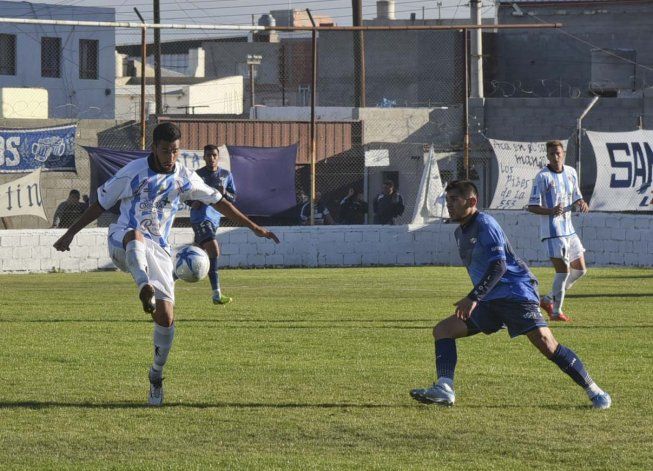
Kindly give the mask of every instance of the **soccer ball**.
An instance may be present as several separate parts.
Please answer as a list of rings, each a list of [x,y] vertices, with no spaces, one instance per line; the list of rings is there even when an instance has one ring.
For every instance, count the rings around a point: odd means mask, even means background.
[[[176,252],[174,268],[175,275],[180,279],[187,282],[197,282],[205,278],[208,274],[210,263],[209,258],[206,252],[200,248],[195,246],[188,245],[181,248]]]

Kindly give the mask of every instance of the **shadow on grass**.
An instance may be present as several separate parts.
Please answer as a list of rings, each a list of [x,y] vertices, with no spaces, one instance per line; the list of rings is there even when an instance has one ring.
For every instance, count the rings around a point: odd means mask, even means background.
[[[435,410],[466,409],[533,409],[558,410],[562,411],[592,409],[588,405],[572,404],[567,405],[553,404],[530,405],[518,404],[495,404],[489,405],[467,404],[448,407],[420,404],[412,402],[403,404],[367,404],[345,403],[264,403],[224,402],[207,403],[199,402],[177,403],[167,403],[162,407],[153,407],[144,403],[128,402],[111,402],[103,403],[81,402],[37,401],[0,401],[0,409],[19,409],[40,410],[56,408],[107,409],[155,409],[178,408],[201,409],[223,408],[258,409],[350,409],[406,409],[419,408]]]
[[[566,294],[565,296],[567,299],[572,298],[629,298],[634,298],[653,297],[653,293],[611,293],[609,294]]]
[[[415,407],[415,404],[367,404],[345,403],[256,403],[222,402],[208,403],[194,402],[186,403],[166,403],[162,408],[192,408],[199,409],[222,408],[232,408],[255,409],[259,408],[284,409],[302,408],[311,409],[391,409]],[[23,409],[38,410],[54,408],[110,409],[159,409],[143,403],[129,402],[111,402],[103,403],[81,402],[35,401],[0,401],[0,409]]]

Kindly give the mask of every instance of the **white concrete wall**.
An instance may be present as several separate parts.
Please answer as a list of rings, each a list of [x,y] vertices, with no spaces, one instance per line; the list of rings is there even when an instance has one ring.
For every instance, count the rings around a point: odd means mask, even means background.
[[[220,234],[223,254],[219,261],[223,267],[301,267],[397,265],[460,265],[453,234],[455,224],[435,224],[428,226],[367,226],[277,227],[273,228],[281,240],[279,245],[256,237],[245,228],[222,228]],[[106,249],[106,229],[86,229],[77,235],[70,252],[58,253],[51,246],[64,230],[0,230],[0,273],[27,272],[68,271],[74,272],[113,268]],[[597,213],[575,216],[575,224],[587,250],[586,258],[590,266],[630,266],[653,267],[653,216]],[[531,265],[549,264],[543,244],[539,242],[536,216],[520,212],[492,212],[505,230],[517,253]],[[193,232],[189,229],[174,229],[171,240],[173,246],[191,243]]]

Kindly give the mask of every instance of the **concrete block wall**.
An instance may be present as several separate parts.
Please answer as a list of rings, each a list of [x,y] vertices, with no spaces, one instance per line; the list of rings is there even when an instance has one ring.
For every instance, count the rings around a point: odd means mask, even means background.
[[[275,227],[274,230],[282,242],[277,246],[269,240],[257,238],[249,230],[241,228],[222,228],[219,235],[223,253],[220,261],[221,267],[308,267],[398,265],[402,266],[425,265],[460,265],[453,233],[456,225],[436,223],[428,226],[381,226]],[[35,230],[0,230],[0,273],[50,272],[55,271],[82,272],[115,268],[107,254],[106,229],[92,228],[81,231],[74,241],[70,252],[60,253],[51,246],[64,231],[55,229]],[[614,266],[653,267],[653,215],[591,213],[586,215],[574,215],[574,223],[587,250],[586,258],[590,266]],[[538,223],[536,216],[521,212],[492,212],[506,232],[517,254],[532,265],[548,265],[548,257],[543,244],[539,242]],[[192,242],[192,232],[188,229],[172,229],[171,244],[176,247]]]

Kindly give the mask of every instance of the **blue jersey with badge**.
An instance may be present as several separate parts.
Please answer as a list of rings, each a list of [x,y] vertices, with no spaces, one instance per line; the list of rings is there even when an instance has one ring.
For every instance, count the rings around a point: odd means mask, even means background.
[[[234,201],[236,192],[234,180],[232,174],[228,170],[220,168],[213,173],[208,167],[204,167],[196,171],[196,174],[209,186],[216,189],[225,195],[225,199],[231,202]],[[198,209],[190,209],[190,220],[192,224],[197,224],[207,220],[212,222],[215,227],[219,226],[221,214],[211,206],[203,205]]]
[[[528,267],[514,252],[503,230],[492,216],[479,212],[463,226],[459,226],[455,232],[455,236],[461,258],[475,287],[482,280],[492,262],[499,260],[505,260],[507,269],[499,281],[483,299],[483,301],[498,299],[505,299],[540,302],[537,290],[537,280]]]

